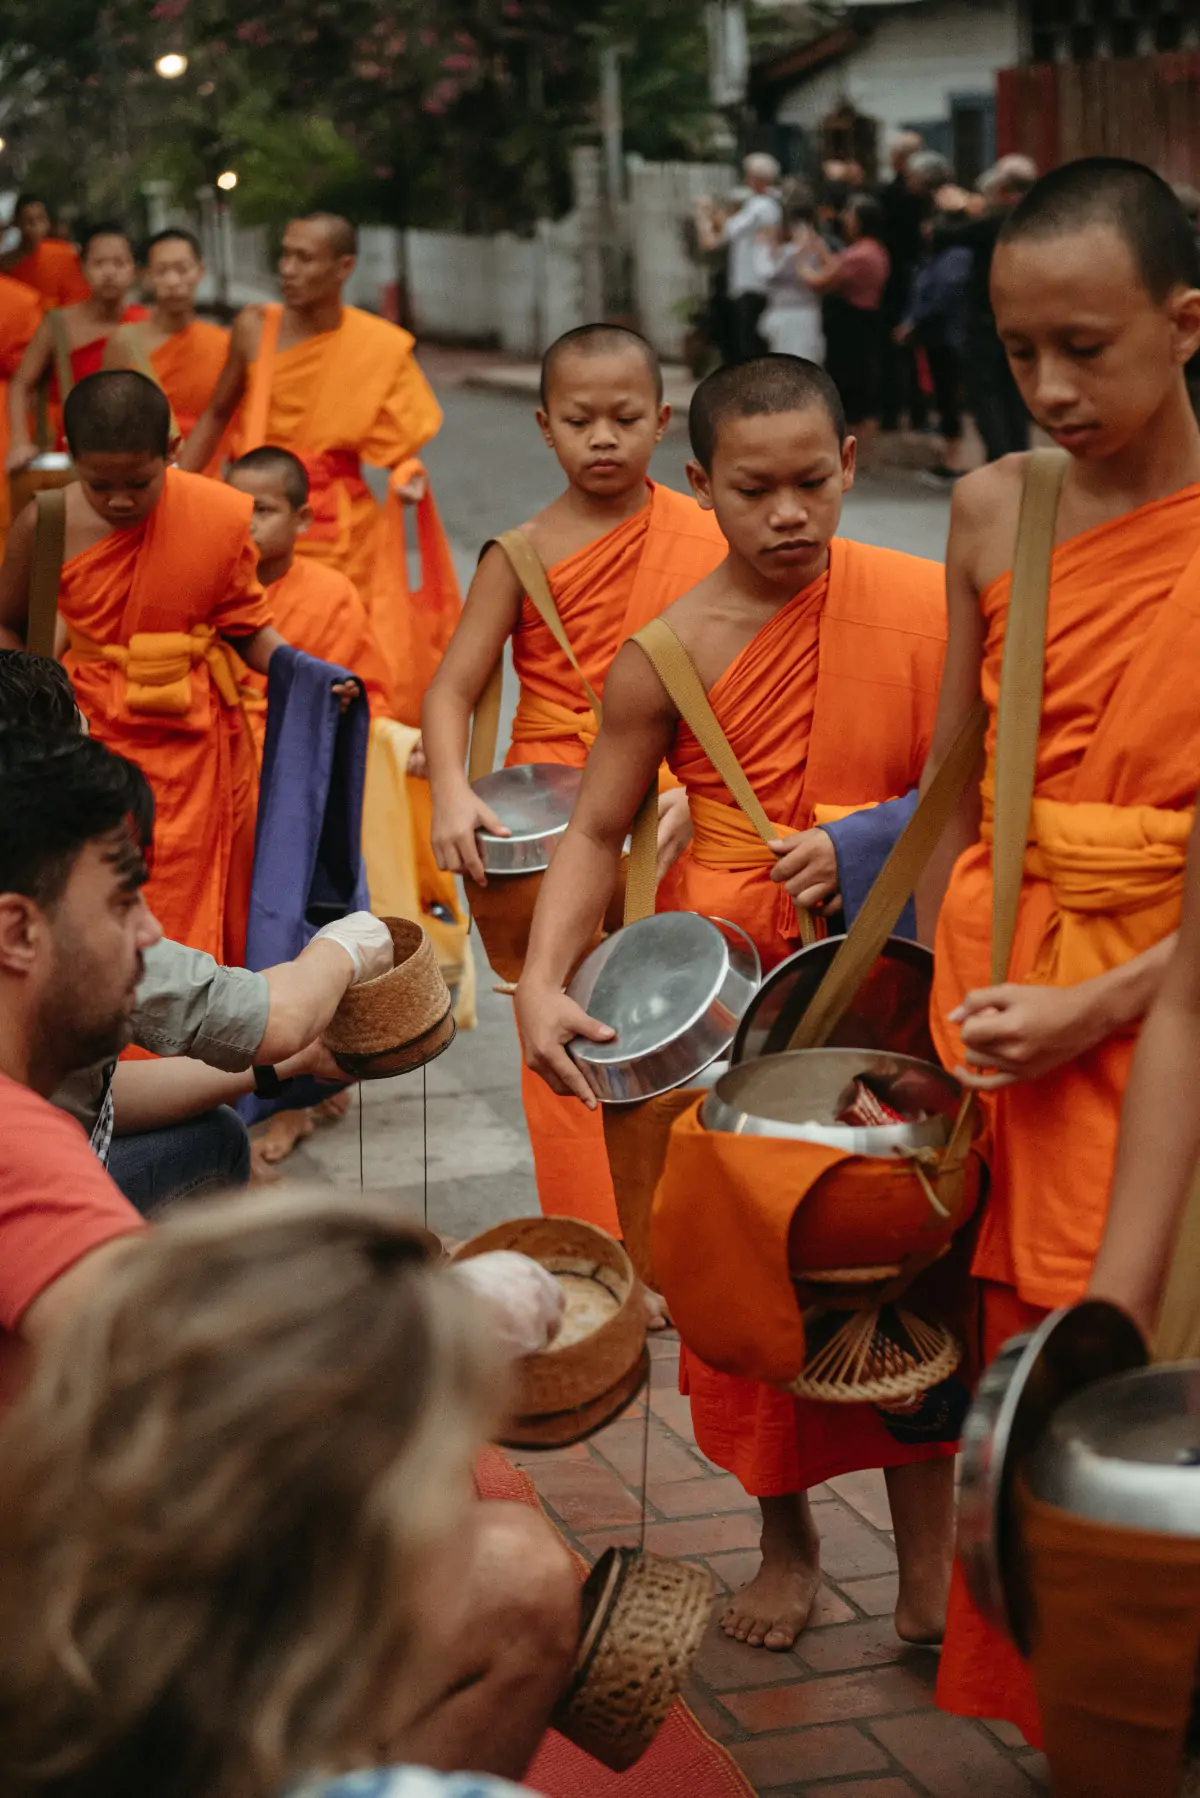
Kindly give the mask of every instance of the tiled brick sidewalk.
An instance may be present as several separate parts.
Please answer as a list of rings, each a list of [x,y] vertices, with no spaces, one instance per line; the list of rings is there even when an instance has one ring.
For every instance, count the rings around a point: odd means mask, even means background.
[[[822,1794],[843,1798],[1029,1798],[1044,1790],[1044,1761],[1004,1724],[992,1727],[942,1715],[932,1705],[936,1656],[901,1644],[890,1626],[895,1594],[895,1560],[882,1475],[866,1473],[846,1477],[813,1493],[823,1540],[824,1585],[815,1620],[791,1654],[781,1655],[744,1647],[710,1630],[687,1699],[704,1727],[734,1754],[757,1791],[782,1798]],[[647,1547],[700,1562],[712,1573],[717,1593],[727,1594],[751,1576],[757,1564],[756,1512],[735,1480],[715,1470],[695,1449],[687,1402],[677,1392],[677,1342],[667,1336],[653,1341]],[[590,1559],[611,1543],[635,1543],[639,1537],[644,1412],[640,1400],[587,1444],[552,1453],[516,1454],[567,1537]]]

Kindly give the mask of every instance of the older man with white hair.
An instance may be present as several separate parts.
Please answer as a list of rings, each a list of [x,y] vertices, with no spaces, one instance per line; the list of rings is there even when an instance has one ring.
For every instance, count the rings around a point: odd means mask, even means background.
[[[756,152],[743,159],[743,180],[749,192],[741,204],[718,224],[709,202],[702,206],[699,218],[701,238],[713,247],[724,243],[728,257],[727,293],[731,316],[729,342],[732,360],[741,361],[766,353],[768,347],[758,331],[759,321],[767,303],[766,276],[756,247],[761,234],[777,231],[783,223],[782,205],[773,191],[781,176],[780,165],[772,155]]]

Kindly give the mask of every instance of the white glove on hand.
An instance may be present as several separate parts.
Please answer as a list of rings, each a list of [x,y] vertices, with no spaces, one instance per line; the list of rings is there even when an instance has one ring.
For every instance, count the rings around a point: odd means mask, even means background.
[[[391,934],[383,922],[367,911],[360,911],[325,925],[315,933],[313,941],[325,939],[336,943],[349,955],[354,967],[354,985],[375,979],[392,970],[394,963],[394,950]]]
[[[453,1264],[455,1274],[488,1302],[496,1318],[503,1347],[516,1358],[545,1350],[560,1332],[565,1307],[565,1295],[559,1282],[535,1260],[512,1251],[495,1251]]]

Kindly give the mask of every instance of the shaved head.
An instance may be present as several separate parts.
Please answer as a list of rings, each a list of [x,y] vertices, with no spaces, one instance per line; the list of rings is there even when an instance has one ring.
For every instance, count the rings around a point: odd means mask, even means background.
[[[722,425],[729,420],[804,411],[816,406],[826,411],[840,446],[846,440],[846,422],[842,402],[835,384],[821,365],[792,355],[774,354],[719,368],[701,381],[694,393],[689,411],[689,431],[693,453],[702,468],[710,472]]]
[[[542,409],[546,409],[555,376],[564,358],[573,355],[597,357],[631,351],[641,358],[654,389],[656,404],[661,404],[663,395],[663,379],[660,361],[651,344],[637,332],[623,326],[604,323],[592,323],[575,328],[562,335],[548,348],[542,360],[540,390]]]
[[[297,510],[308,502],[310,490],[309,476],[303,462],[290,451],[282,447],[268,444],[257,447],[233,462],[228,469],[227,480],[233,483],[240,473],[261,474],[275,479],[291,507]]]
[[[297,223],[320,226],[326,233],[332,253],[336,258],[357,256],[358,247],[357,228],[343,216],[327,212],[314,212],[297,219]]]
[[[1039,179],[1013,211],[1000,232],[999,247],[1025,239],[1049,239],[1077,233],[1095,225],[1110,226],[1126,243],[1145,289],[1158,304],[1179,287],[1200,288],[1200,262],[1192,222],[1169,185],[1151,169],[1134,161],[1112,157],[1091,157],[1065,164]]]
[[[111,454],[135,454],[166,458],[170,443],[170,406],[160,386],[134,370],[110,370],[88,375],[72,388],[63,407],[64,428],[70,450],[76,458],[92,453]]]

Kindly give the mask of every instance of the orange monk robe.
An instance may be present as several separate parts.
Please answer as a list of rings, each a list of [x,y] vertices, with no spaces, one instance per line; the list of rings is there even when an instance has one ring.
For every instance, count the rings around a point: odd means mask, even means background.
[[[712,514],[673,490],[650,482],[649,503],[631,518],[547,571],[562,624],[585,676],[601,697],[609,666],[624,640],[713,570],[727,549]],[[540,1200],[545,1214],[573,1216],[620,1234],[601,1118],[574,1099],[559,1097],[522,1063],[522,1086]],[[544,762],[582,768],[597,730],[577,675],[527,597],[511,642],[520,693],[506,765]]]
[[[246,919],[227,916],[227,893],[241,808],[253,807],[256,790],[253,749],[239,711],[232,660],[222,639],[249,636],[271,622],[270,608],[256,577],[257,556],[248,531],[253,504],[248,497],[207,479],[169,469],[160,501],[141,525],[111,533],[64,564],[58,605],[71,637],[64,661],[93,734],[143,767],[155,794],[154,860],[146,895],[167,936],[225,960],[244,937]]]
[[[30,288],[6,275],[0,274],[0,464],[7,453],[10,440],[8,414],[8,385],[42,319],[42,306],[37,296]],[[0,475],[0,553],[10,520],[10,496],[8,478]]]
[[[1014,981],[1069,986],[1116,966],[1151,947],[1177,926],[1200,754],[1200,720],[1194,677],[1200,637],[1200,486],[1193,486],[1058,545],[1053,559],[1034,809],[1010,973]],[[989,1359],[1007,1338],[1049,1310],[1081,1298],[1103,1233],[1123,1094],[1137,1033],[1130,1030],[1040,1080],[1018,1084],[985,1100],[993,1132],[992,1185],[973,1267],[984,1288]],[[961,1041],[946,1017],[969,989],[991,985],[991,761],[1010,578],[1006,573],[980,595],[986,630],[981,686],[990,715],[982,842],[958,860],[943,904],[936,942],[932,1026],[940,1053],[949,1066],[962,1059]],[[954,1589],[937,1697],[944,1708],[968,1715],[1009,1718],[1036,1740],[1036,1709],[1026,1669],[1015,1652],[972,1610],[960,1581]]]
[[[835,538],[828,573],[795,595],[756,635],[709,691],[709,700],[755,792],[781,836],[804,830],[840,811],[901,797],[917,784],[931,739],[945,640],[944,570],[937,563]],[[681,1353],[681,1388],[689,1393],[697,1442],[704,1453],[760,1498],[798,1492],[855,1469],[897,1465],[951,1454],[951,1445],[902,1445],[888,1432],[875,1408],[800,1402],[778,1388],[713,1370],[684,1347]],[[765,971],[799,948],[799,923],[791,898],[769,878],[775,859],[739,809],[688,727],[681,723],[668,762],[688,791],[695,833],[668,906],[732,920],[753,939]]]
[[[274,625],[291,645],[316,658],[350,670],[359,678],[366,692],[372,717],[387,715],[387,671],[362,600],[351,582],[335,569],[297,558],[285,575],[265,588]],[[265,679],[259,675],[250,677],[265,690]]]
[[[90,289],[82,271],[79,255],[73,245],[61,240],[45,239],[39,246],[3,270],[9,277],[22,283],[40,296],[44,311],[88,300]]]
[[[149,360],[150,368],[170,403],[179,433],[186,439],[209,402],[228,354],[229,340],[228,331],[214,324],[197,318],[179,332],[173,333],[152,351]],[[218,476],[226,461],[236,453],[238,422],[236,418],[230,423],[204,473]]]
[[[268,443],[287,448],[303,460],[310,478],[313,526],[297,546],[301,555],[341,569],[361,593],[389,666],[393,714],[411,724],[419,723],[420,701],[457,622],[460,600],[453,565],[430,495],[417,509],[423,580],[419,593],[409,591],[403,509],[398,490],[415,471],[414,456],[441,426],[442,413],[412,354],[414,339],[402,329],[350,306],[343,308],[340,326],[281,352],[277,347],[282,308],[266,305],[258,355],[251,369],[242,419],[242,452]],[[381,509],[363,477],[362,463],[390,470],[388,497]]]
[[[71,382],[72,387],[86,377],[101,370],[109,338],[113,333],[109,332],[94,338],[70,351],[69,357]],[[55,447],[61,451],[67,448],[62,426],[62,398],[56,356],[52,355],[49,365],[48,396],[48,417]],[[143,306],[134,303],[124,309],[121,324],[126,325],[146,320],[147,312]]]

